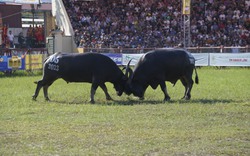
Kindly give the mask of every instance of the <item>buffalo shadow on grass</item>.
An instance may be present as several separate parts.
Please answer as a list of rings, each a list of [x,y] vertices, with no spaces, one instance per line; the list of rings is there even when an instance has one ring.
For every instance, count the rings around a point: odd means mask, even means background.
[[[183,100],[176,100],[170,101],[170,103],[174,103],[177,102],[181,104],[191,103],[202,104],[219,104],[217,103],[228,104],[236,101],[232,100],[233,99],[206,99],[202,98],[204,99],[199,99]]]
[[[164,103],[163,101],[155,100],[134,100],[128,99],[130,100],[116,100],[104,101],[106,100],[102,101],[97,101],[97,99],[93,105],[125,105],[123,106],[127,105],[131,105],[148,104],[160,104]],[[44,102],[48,103],[65,104],[74,105],[78,105],[93,104],[88,101],[84,100],[80,100],[76,101],[76,100],[71,101],[63,100],[51,100],[47,101]]]
[[[237,102],[231,99],[196,99],[190,100],[176,99],[168,101],[154,100],[132,100],[130,99],[125,101],[126,100],[114,101],[119,105],[128,105],[145,104],[151,104],[153,105],[166,103],[164,104],[189,104],[193,103],[194,104],[219,104],[217,103],[228,104],[233,102]]]
[[[235,101],[231,99],[192,99],[190,100],[176,99],[168,101],[156,100],[145,99],[145,100],[134,99],[130,99],[130,98],[126,100],[122,100],[100,101],[96,101],[96,103],[92,105],[129,105],[127,106],[133,105],[137,105],[144,104],[149,105],[166,104],[219,104],[217,103],[224,104],[228,104],[237,101]],[[71,101],[63,100],[51,100],[47,102],[49,102],[61,104],[74,104],[78,105],[83,104],[92,104],[88,101],[84,100],[75,100]]]
[[[91,104],[89,101],[85,100],[72,100],[74,101],[70,100],[71,101],[63,100],[50,100],[46,102],[51,103],[64,104],[75,105],[79,105],[84,104],[82,105],[87,104]],[[96,101],[96,104],[98,104],[98,101]]]

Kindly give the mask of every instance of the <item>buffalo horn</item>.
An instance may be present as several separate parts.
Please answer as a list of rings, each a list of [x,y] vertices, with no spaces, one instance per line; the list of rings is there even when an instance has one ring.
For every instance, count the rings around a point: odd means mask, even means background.
[[[132,60],[133,59],[130,59],[126,67],[125,76],[128,77],[128,80],[130,83],[133,73],[132,69],[130,68],[130,64]]]

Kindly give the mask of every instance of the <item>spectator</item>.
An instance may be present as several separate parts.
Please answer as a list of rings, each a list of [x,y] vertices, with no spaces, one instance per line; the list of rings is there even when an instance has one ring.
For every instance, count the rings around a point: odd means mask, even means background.
[[[7,36],[8,28],[5,23],[4,26],[2,28],[2,42],[3,44],[1,45],[6,46],[7,40],[8,39]]]
[[[108,1],[104,0],[91,1],[69,0],[63,0],[71,21],[73,28],[79,32],[75,34],[75,42],[79,45],[81,39],[85,40],[85,47],[95,47],[102,43],[102,47],[129,47],[136,48],[140,46],[147,48],[159,47],[163,47],[167,44],[172,47],[181,42],[183,37],[182,26],[183,22],[181,12],[182,4],[174,0],[162,0],[158,1],[148,0],[112,0]],[[250,30],[250,17],[249,0],[226,0],[222,1],[216,0],[193,0],[190,20],[191,46],[219,46],[223,43],[226,46],[232,46],[234,41],[241,46],[249,45],[250,43],[248,35]]]
[[[18,42],[20,46],[20,48],[23,48],[24,46],[25,39],[23,35],[23,32],[20,32],[18,36]]]
[[[36,37],[36,42],[37,40],[38,44],[39,47],[42,46],[42,45],[44,41],[44,37],[43,32],[44,34],[44,28],[39,25],[36,29],[36,35],[35,33]]]
[[[13,35],[11,30],[10,30],[8,35],[6,36],[8,36],[8,40],[10,48],[14,48],[14,35]]]
[[[85,46],[85,40],[83,39],[81,39],[79,44],[78,48],[84,48]]]
[[[34,30],[32,26],[33,25],[30,25],[27,31],[27,40],[26,41],[28,48],[33,47],[33,42]]]

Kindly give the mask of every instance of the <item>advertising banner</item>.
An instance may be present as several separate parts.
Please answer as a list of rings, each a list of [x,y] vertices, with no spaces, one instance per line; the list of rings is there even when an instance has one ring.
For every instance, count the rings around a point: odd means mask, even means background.
[[[7,68],[8,66],[8,57],[6,56],[0,56],[0,71],[5,71],[9,69]]]
[[[26,55],[25,62],[26,62],[25,65],[25,69],[28,70],[33,70],[42,69],[43,67],[43,54],[36,54],[34,55]]]
[[[196,54],[192,54],[195,58],[196,62],[195,63],[196,66],[208,66],[209,58],[209,53],[194,53]],[[131,63],[130,64],[130,65],[134,65],[138,62],[140,58],[143,54],[123,54],[122,57],[122,63],[123,65],[127,65],[128,62],[130,62],[128,61],[132,59]]]
[[[0,0],[0,2],[9,3],[13,3],[28,4],[39,4],[39,0]],[[51,3],[52,0],[40,0],[40,3]]]
[[[40,0],[41,3],[52,3],[52,0]]]
[[[130,64],[130,65],[134,65],[138,62],[140,58],[143,54],[123,54],[122,57],[122,63],[123,65],[127,65],[128,62],[132,59],[131,63]]]
[[[183,6],[182,10],[182,14],[185,15],[190,15],[190,13],[191,7],[190,9],[191,5],[191,0],[183,0],[183,3],[182,8]]]
[[[105,55],[109,57],[118,65],[122,65],[122,54],[110,53],[103,53],[103,55]]]
[[[192,53],[193,57],[194,55],[195,61],[195,65],[198,66],[208,66],[209,64],[209,53]]]
[[[210,53],[210,66],[250,66],[250,53]]]
[[[15,0],[0,0],[0,2],[7,3],[14,3]]]
[[[7,56],[6,54],[5,56],[1,56],[0,59],[0,71],[4,71],[17,70],[24,70],[25,68],[25,56],[23,55],[19,56],[11,55],[13,56],[9,55]]]
[[[26,4],[39,4],[39,0],[15,0],[15,3]]]

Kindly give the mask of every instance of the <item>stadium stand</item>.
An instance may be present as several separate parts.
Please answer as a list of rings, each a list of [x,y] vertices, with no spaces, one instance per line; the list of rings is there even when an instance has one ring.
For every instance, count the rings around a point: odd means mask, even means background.
[[[66,9],[71,21],[72,26],[75,32],[75,41],[78,47],[95,48],[103,47],[104,48],[134,48],[141,47],[145,48],[160,47],[172,47],[183,41],[181,32],[183,23],[181,9],[182,5],[180,1],[172,0],[100,0],[92,1],[70,0],[63,0]],[[192,5],[190,21],[191,41],[191,46],[194,47],[201,46],[199,47],[224,46],[243,46],[250,45],[250,0],[192,0]]]

